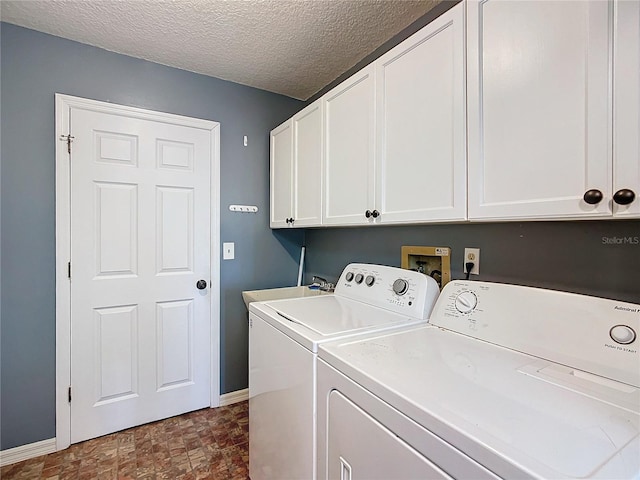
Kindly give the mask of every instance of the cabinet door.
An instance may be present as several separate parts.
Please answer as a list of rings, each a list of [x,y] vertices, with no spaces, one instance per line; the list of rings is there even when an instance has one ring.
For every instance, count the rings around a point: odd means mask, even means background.
[[[287,221],[292,215],[293,181],[293,145],[292,124],[291,119],[270,132],[270,224],[271,228],[279,228],[286,227],[291,224]]]
[[[381,214],[381,222],[464,220],[466,216],[466,143],[464,39],[464,4],[459,4],[383,56],[376,62],[377,134],[376,203]]]
[[[613,211],[615,216],[625,218],[640,217],[640,51],[640,1],[621,1],[616,4],[614,50],[614,139],[613,149],[614,159],[613,194],[624,189],[634,192],[635,200],[630,204],[620,205],[613,201]]]
[[[374,170],[375,148],[374,140],[375,130],[375,85],[373,64],[354,75],[324,96],[325,120],[325,175],[323,224],[362,224],[374,220],[365,218],[365,210],[374,210]]]
[[[317,226],[321,224],[322,188],[323,149],[322,140],[322,101],[318,100],[304,109],[293,117],[294,147],[294,195],[293,210],[294,226],[298,227],[305,226]]]
[[[468,18],[469,219],[568,218],[610,215],[612,157],[610,145],[611,118],[610,114],[611,94],[609,85],[610,3],[597,1],[489,1],[467,2]],[[604,199],[594,206],[583,201],[584,192],[591,189],[601,190]]]

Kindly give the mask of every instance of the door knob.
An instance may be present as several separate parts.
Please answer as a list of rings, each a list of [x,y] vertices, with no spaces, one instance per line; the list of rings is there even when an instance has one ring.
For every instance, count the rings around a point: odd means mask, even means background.
[[[585,192],[585,193],[583,197],[584,201],[588,204],[593,205],[597,204],[603,199],[603,195],[601,191],[597,189],[592,189]]]
[[[613,195],[613,199],[616,204],[623,205],[627,205],[631,203],[635,200],[635,194],[632,190],[628,189],[620,189]]]
[[[204,280],[202,279],[197,281],[196,286],[199,290],[202,290],[206,288],[207,286],[207,282]]]

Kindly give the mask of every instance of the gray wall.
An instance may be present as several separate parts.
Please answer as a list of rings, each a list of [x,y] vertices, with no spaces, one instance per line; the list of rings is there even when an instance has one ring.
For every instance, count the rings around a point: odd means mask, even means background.
[[[464,247],[480,247],[480,276],[471,276],[473,280],[493,281],[555,289],[616,299],[640,304],[640,221],[606,221],[492,223],[419,226],[371,227],[328,229],[309,229],[306,233],[306,259],[305,280],[310,280],[313,274],[335,280],[348,262],[376,263],[401,266],[401,246],[448,246],[452,248],[452,278],[463,278]]]
[[[221,393],[247,387],[247,336],[246,313],[240,292],[246,289],[292,285],[297,280],[297,263],[303,232],[271,232],[268,227],[269,131],[301,108],[302,103],[283,96],[143,61],[3,23],[1,27],[1,220],[2,242],[1,265],[2,289],[1,293],[0,450],[55,437],[55,327],[54,92],[218,121],[221,125],[221,241],[236,241],[236,261],[221,261]],[[260,206],[259,215],[231,214],[228,204],[252,204]],[[242,147],[242,135],[249,135],[249,147]]]

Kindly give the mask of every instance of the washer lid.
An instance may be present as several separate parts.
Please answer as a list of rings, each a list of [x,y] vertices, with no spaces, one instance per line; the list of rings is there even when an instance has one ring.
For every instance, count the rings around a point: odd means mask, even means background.
[[[282,300],[250,304],[250,312],[258,314],[262,318],[310,350],[316,352],[319,343],[369,332],[379,331],[402,326],[424,323],[424,321],[399,314],[354,300],[334,295]]]
[[[640,392],[635,387],[543,360],[432,326],[425,326],[365,339],[323,345],[320,349],[320,357],[373,393],[498,475],[507,478],[530,476],[537,478],[640,478]]]

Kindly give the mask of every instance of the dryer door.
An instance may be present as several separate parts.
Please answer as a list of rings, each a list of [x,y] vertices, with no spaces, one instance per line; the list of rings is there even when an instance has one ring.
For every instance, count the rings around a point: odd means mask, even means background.
[[[438,479],[452,479],[447,474],[392,432],[339,392],[335,390],[329,394],[328,446],[328,478],[344,480],[405,480],[421,478]]]

